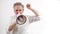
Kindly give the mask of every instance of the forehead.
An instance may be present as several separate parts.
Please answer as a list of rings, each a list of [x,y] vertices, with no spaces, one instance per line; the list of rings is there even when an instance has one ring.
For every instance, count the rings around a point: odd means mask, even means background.
[[[17,5],[13,8],[16,9],[23,9],[23,7],[19,5]]]

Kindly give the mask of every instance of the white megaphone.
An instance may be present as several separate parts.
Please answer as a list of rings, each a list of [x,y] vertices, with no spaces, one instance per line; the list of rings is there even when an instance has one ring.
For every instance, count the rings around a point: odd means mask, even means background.
[[[16,22],[20,25],[24,24],[26,21],[26,16],[25,16],[21,14],[17,14],[17,17]]]

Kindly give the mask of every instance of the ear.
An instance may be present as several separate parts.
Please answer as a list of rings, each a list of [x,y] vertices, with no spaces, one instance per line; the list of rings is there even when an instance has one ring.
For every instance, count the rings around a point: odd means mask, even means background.
[[[23,10],[24,12],[24,7]]]

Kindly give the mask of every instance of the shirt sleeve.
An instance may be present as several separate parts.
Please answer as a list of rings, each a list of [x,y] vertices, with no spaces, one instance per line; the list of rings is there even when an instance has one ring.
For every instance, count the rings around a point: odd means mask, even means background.
[[[10,22],[11,20],[10,25],[14,23],[13,22],[17,21],[16,20],[16,17],[14,16],[12,16]]]
[[[40,20],[40,16],[28,16],[29,20],[30,23],[35,22]]]

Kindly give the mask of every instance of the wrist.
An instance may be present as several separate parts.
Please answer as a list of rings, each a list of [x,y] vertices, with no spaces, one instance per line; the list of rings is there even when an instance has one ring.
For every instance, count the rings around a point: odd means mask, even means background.
[[[31,8],[29,8],[29,10],[34,10]]]

